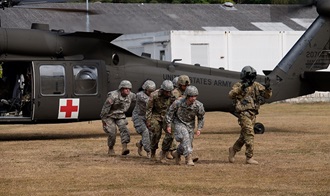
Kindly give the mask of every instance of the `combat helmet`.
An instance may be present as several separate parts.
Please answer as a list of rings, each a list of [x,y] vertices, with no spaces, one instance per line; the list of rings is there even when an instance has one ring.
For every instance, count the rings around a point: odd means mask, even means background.
[[[249,66],[245,66],[242,70],[240,74],[240,79],[244,81],[248,81],[252,83],[255,81],[257,74],[256,70],[253,67]]]
[[[125,88],[132,89],[132,85],[130,81],[126,80],[122,80],[119,85],[118,89],[119,89]]]
[[[172,91],[174,88],[172,81],[168,80],[164,80],[163,83],[162,83],[160,88],[165,91]]]
[[[172,82],[174,86],[174,87],[178,87],[178,78],[180,77],[175,77],[172,81]]]
[[[190,96],[198,96],[199,94],[198,89],[194,86],[188,86],[185,91],[184,95],[192,97]]]
[[[155,91],[156,87],[156,85],[154,81],[150,80],[146,80],[142,86],[143,91],[144,90],[151,91]]]
[[[190,78],[186,75],[180,75],[178,79],[177,85],[190,85],[191,81],[190,83]]]

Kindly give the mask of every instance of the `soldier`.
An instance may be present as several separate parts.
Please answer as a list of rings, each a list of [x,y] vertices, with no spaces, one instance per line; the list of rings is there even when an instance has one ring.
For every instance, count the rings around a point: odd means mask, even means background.
[[[198,93],[198,89],[194,86],[188,86],[185,91],[184,95],[186,96],[181,99],[177,99],[170,107],[166,115],[165,120],[167,127],[167,132],[171,132],[171,124],[173,121],[175,131],[174,133],[176,141],[180,143],[176,151],[173,153],[176,161],[176,164],[180,164],[180,158],[182,154],[185,157],[187,166],[194,166],[194,161],[193,163],[192,156],[193,150],[192,145],[194,136],[195,122],[196,115],[198,120],[197,126],[197,130],[196,135],[199,136],[203,127],[204,123],[204,117],[205,111],[202,103],[197,100]]]
[[[162,151],[161,155],[160,160],[163,160],[165,157],[169,159],[173,159],[173,152],[176,150],[177,146],[175,141],[174,140],[174,128],[172,128],[172,132],[170,133],[164,133],[166,134],[162,144]],[[178,77],[174,78],[173,80],[174,82],[173,83],[175,87],[172,93],[175,98],[176,99],[180,99],[182,98],[187,86],[189,86],[191,82],[190,83],[190,78],[186,75],[181,75]],[[177,78],[177,82],[174,81]],[[198,160],[198,158],[193,160]]]
[[[146,116],[145,118],[146,110],[146,106],[149,99],[150,94],[154,91],[156,90],[156,83],[151,80],[146,80],[142,86],[142,90],[136,94],[136,104],[134,109],[132,113],[132,118],[136,132],[142,136],[142,138],[139,142],[135,143],[138,148],[138,153],[141,157],[142,155],[142,146],[147,153],[147,157],[150,158],[151,156],[150,144],[150,140],[149,131],[146,125]]]
[[[269,78],[265,78],[265,85],[261,85],[261,84],[255,81],[257,73],[255,69],[250,66],[246,66],[242,69],[240,77],[241,81],[233,85],[232,89],[229,93],[229,97],[233,100],[235,107],[235,111],[238,117],[238,122],[241,127],[241,132],[239,137],[232,147],[229,148],[229,162],[233,164],[235,160],[234,158],[235,154],[240,151],[243,145],[247,146],[245,154],[246,158],[246,164],[258,164],[258,162],[253,159],[254,141],[254,127],[256,119],[260,105],[264,103],[264,100],[270,98],[272,95],[272,91],[270,87],[270,82]]]
[[[108,97],[104,104],[100,115],[101,117],[104,132],[108,134],[108,148],[109,146],[108,154],[111,156],[115,155],[114,147],[116,140],[116,134],[117,132],[116,125],[118,126],[120,134],[122,146],[122,155],[126,155],[130,152],[126,145],[130,142],[130,133],[127,127],[128,121],[127,121],[125,113],[129,108],[132,102],[135,102],[136,98],[135,94],[131,92],[132,86],[131,82],[127,80],[121,81],[117,90],[112,91],[108,93]]]
[[[172,82],[175,89],[176,88],[179,86],[177,84],[179,76],[178,78],[178,76],[174,78],[173,78]]]
[[[180,75],[178,78],[178,80],[176,85],[177,85],[173,91],[173,96],[177,97],[176,98],[176,99],[181,98],[185,91],[186,87],[190,85],[191,84],[190,79],[187,75]]]
[[[161,137],[162,132],[163,128],[165,132],[165,129],[164,118],[168,108],[170,106],[174,99],[172,95],[173,85],[173,83],[169,80],[164,80],[160,88],[152,93],[151,94],[149,100],[147,104],[146,114],[147,126],[149,129],[150,138],[151,146],[151,157],[154,161],[156,159],[155,156],[156,151],[158,148],[158,144]]]

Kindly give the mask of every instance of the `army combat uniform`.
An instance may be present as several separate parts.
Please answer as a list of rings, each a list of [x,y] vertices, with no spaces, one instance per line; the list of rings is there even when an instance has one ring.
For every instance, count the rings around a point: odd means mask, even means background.
[[[147,124],[149,125],[149,130],[151,141],[151,157],[155,159],[155,153],[158,148],[159,141],[161,137],[162,131],[163,129],[165,132],[165,125],[164,120],[167,110],[171,104],[174,100],[174,97],[171,95],[167,97],[163,95],[163,89],[158,89],[152,93],[147,104],[146,115]],[[167,88],[164,89],[171,92],[173,89],[173,85],[171,81],[167,81],[171,84],[170,88],[166,89]],[[164,84],[166,80],[162,83]]]
[[[136,132],[140,134],[142,138],[139,142],[135,143],[138,148],[138,153],[141,157],[142,155],[142,147],[144,147],[144,149],[147,153],[147,158],[151,158],[150,140],[150,136],[149,131],[146,124],[146,106],[149,99],[150,94],[156,89],[156,85],[154,81],[150,80],[146,80],[142,86],[142,90],[141,91],[137,93],[136,104],[132,113],[132,118]]]
[[[175,101],[170,107],[166,115],[165,120],[168,128],[174,125],[174,133],[176,141],[180,143],[178,147],[176,152],[176,156],[182,155],[190,159],[192,165],[193,165],[191,156],[193,152],[192,146],[194,137],[195,121],[196,115],[198,120],[197,125],[197,130],[201,130],[204,125],[204,118],[205,112],[203,104],[196,99],[192,104],[188,105],[187,102],[188,97],[184,97]],[[188,89],[188,94],[190,89],[197,91],[197,94],[191,96],[198,96],[198,91],[194,86],[190,86],[186,88]]]
[[[175,140],[174,139],[174,133],[175,131],[173,123],[172,125],[172,131],[171,133],[165,132],[165,136],[162,143],[162,155],[160,158],[161,160],[165,158],[164,156],[166,153],[166,157],[170,159],[172,159],[173,158],[172,153],[177,149],[177,145]],[[180,75],[180,76],[173,79],[173,84],[175,87],[173,91],[172,92],[173,97],[176,99],[180,99],[184,97],[184,92],[187,86],[189,86],[191,82],[190,83],[190,78],[186,75]]]
[[[142,139],[140,143],[141,143],[147,153],[150,152],[150,140],[149,131],[146,125],[146,120],[145,116],[146,112],[146,105],[149,99],[149,96],[143,91],[141,91],[136,94],[137,98],[136,99],[136,104],[134,109],[132,113],[132,119],[137,133],[141,135],[142,135]]]
[[[236,112],[238,116],[238,122],[241,127],[241,131],[240,135],[238,139],[233,146],[229,150],[229,161],[232,162],[234,161],[233,156],[234,158],[235,153],[240,151],[245,143],[246,149],[245,156],[246,154],[247,163],[254,164],[258,164],[258,162],[253,160],[253,162],[247,162],[253,157],[254,143],[254,127],[256,119],[260,105],[264,103],[264,99],[270,98],[272,94],[272,90],[257,82],[254,82],[250,85],[245,88],[241,86],[245,84],[243,82],[239,82],[234,84],[231,91],[229,92],[229,96],[234,102]]]
[[[100,116],[103,123],[103,129],[108,135],[108,142],[109,150],[113,150],[116,140],[116,135],[117,131],[116,126],[117,125],[119,129],[121,140],[122,145],[127,147],[127,145],[130,141],[130,133],[127,127],[128,121],[127,121],[125,113],[129,108],[132,102],[135,102],[136,98],[135,94],[131,92],[126,97],[122,97],[120,89],[118,90],[112,91],[108,93],[108,97],[105,102],[102,109]],[[127,151],[122,154],[128,154]]]
[[[162,151],[166,152],[171,151],[171,152],[175,150],[176,150],[177,146],[176,142],[174,140],[174,125],[171,133],[169,133],[165,132],[165,136],[162,143]],[[176,88],[172,91],[173,97],[173,98],[177,99],[181,99],[183,94],[183,93],[180,89]]]

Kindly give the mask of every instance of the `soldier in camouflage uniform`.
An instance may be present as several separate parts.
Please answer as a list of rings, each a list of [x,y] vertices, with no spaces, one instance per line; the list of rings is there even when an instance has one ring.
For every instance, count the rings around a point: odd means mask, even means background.
[[[149,131],[146,125],[146,106],[149,99],[150,94],[154,91],[156,90],[156,83],[151,80],[146,80],[142,86],[142,90],[136,94],[136,104],[134,109],[132,113],[132,118],[136,132],[142,136],[142,138],[139,142],[135,143],[138,148],[138,153],[141,157],[142,155],[142,146],[144,149],[147,153],[147,157],[150,158],[151,156],[150,144],[150,140]]]
[[[182,98],[183,95],[186,89],[186,87],[190,85],[191,84],[190,79],[187,75],[180,75],[178,78],[178,80],[175,88],[172,93],[176,98],[177,99]]]
[[[166,154],[166,158],[171,159],[173,159],[172,153],[173,154],[177,147],[176,143],[174,139],[174,127],[172,124],[172,132],[170,133],[166,133],[165,137],[162,144],[162,152],[160,158],[160,160],[164,160]],[[172,93],[175,98],[176,99],[180,99],[182,98],[185,91],[186,87],[190,85],[190,78],[186,75],[179,75],[181,76],[177,77],[177,83],[173,86],[176,86],[172,92]]]
[[[161,137],[162,131],[162,130],[166,131],[165,129],[164,118],[168,108],[174,100],[174,97],[172,96],[173,84],[170,80],[164,80],[160,88],[152,93],[147,104],[146,117],[147,122],[147,126],[149,129],[150,138],[151,146],[151,157],[154,161],[156,159],[155,156],[156,151],[158,148],[158,144]]]
[[[175,89],[176,88],[179,86],[177,84],[179,76],[178,78],[178,76],[174,78],[173,78],[172,82]]]
[[[103,129],[108,135],[108,145],[109,149],[108,154],[112,156],[115,155],[114,147],[116,140],[116,135],[117,131],[116,126],[118,126],[120,134],[122,146],[122,155],[126,155],[130,152],[128,148],[127,150],[127,145],[130,141],[130,133],[127,127],[128,121],[127,121],[125,113],[129,108],[132,102],[135,102],[136,98],[135,94],[131,92],[132,84],[127,80],[121,81],[117,90],[112,91],[108,93],[108,97],[105,102],[102,109],[100,116],[102,121]]]
[[[170,107],[166,115],[165,120],[167,127],[167,131],[171,133],[171,124],[173,121],[175,131],[174,133],[176,141],[180,143],[176,151],[173,153],[176,161],[176,164],[180,164],[180,158],[182,154],[185,157],[187,166],[194,166],[194,161],[193,163],[192,156],[193,150],[192,145],[194,137],[195,121],[196,115],[198,120],[197,126],[197,130],[196,135],[199,136],[204,125],[204,117],[205,111],[202,103],[197,100],[198,93],[198,89],[194,86],[188,86],[185,91],[184,95],[186,96],[181,99],[177,99]]]
[[[254,127],[256,119],[260,105],[264,103],[264,100],[270,98],[272,95],[272,91],[270,87],[270,82],[269,78],[266,78],[265,85],[261,85],[261,84],[255,81],[257,73],[255,69],[250,66],[247,66],[242,69],[240,77],[241,81],[233,85],[232,89],[229,93],[229,97],[233,100],[235,107],[236,113],[238,117],[238,122],[241,127],[241,132],[239,137],[232,147],[229,148],[229,162],[232,163],[235,161],[234,157],[236,153],[240,151],[244,144],[246,147],[246,152],[245,152],[247,164],[259,164],[253,157],[254,143]]]

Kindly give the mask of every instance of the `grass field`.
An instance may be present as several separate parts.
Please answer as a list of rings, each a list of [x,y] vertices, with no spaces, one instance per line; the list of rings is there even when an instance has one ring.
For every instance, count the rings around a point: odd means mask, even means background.
[[[151,161],[145,157],[138,156],[135,144],[141,137],[132,128],[132,121],[128,122],[132,134],[129,146],[131,153],[127,156],[107,157],[106,136],[103,132],[99,121],[63,124],[35,125],[0,125],[0,195],[133,195],[271,195],[330,195],[330,103],[304,104],[279,103],[262,106],[257,120],[265,125],[266,133],[255,136],[255,159],[259,161],[259,165],[245,165],[244,150],[238,153],[234,164],[228,163],[228,147],[232,145],[239,136],[239,128],[236,118],[230,114],[218,112],[210,112],[206,114],[206,120],[204,129],[201,135],[194,140],[195,153],[199,156],[200,160],[192,167],[174,164],[174,160],[168,160],[166,164]],[[121,149],[119,136],[114,150],[119,154]]]

